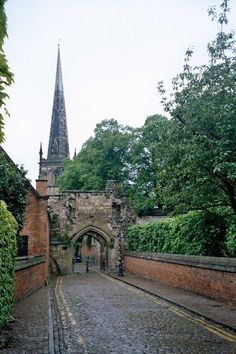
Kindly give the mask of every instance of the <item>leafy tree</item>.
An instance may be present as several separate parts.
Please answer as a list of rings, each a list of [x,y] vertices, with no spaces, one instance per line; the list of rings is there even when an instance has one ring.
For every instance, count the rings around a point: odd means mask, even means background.
[[[7,35],[7,20],[5,12],[5,4],[6,0],[0,0],[0,109],[3,111],[0,111],[0,143],[3,142],[4,138],[4,134],[3,130],[4,126],[4,119],[3,112],[7,113],[5,101],[8,96],[6,92],[6,87],[7,87],[12,84],[13,80],[13,75],[10,71],[8,65],[3,49],[4,40]]]
[[[62,190],[69,189],[85,190],[100,189],[104,189],[107,180],[112,179],[124,186],[125,192],[130,199],[136,211],[140,214],[146,213],[155,206],[161,207],[163,203],[162,196],[162,188],[163,181],[159,177],[165,164],[164,158],[165,142],[168,131],[168,121],[165,117],[158,115],[148,117],[143,127],[137,129],[133,129],[119,125],[114,119],[109,120],[105,120],[98,124],[95,129],[95,137],[90,138],[83,146],[79,154],[72,160],[64,160],[64,171],[59,179],[59,183]]]
[[[128,179],[125,181],[126,191],[130,198],[136,211],[140,214],[147,214],[150,209],[156,206],[162,209],[163,205],[163,201],[162,190],[165,184],[165,180],[163,176],[163,171],[165,168],[165,160],[166,140],[168,135],[169,123],[166,117],[159,115],[155,115],[147,118],[143,127],[136,129],[133,134],[130,143],[129,153],[127,157],[126,167]]]
[[[171,115],[171,127],[166,155],[167,162],[165,171],[166,187],[164,191],[167,204],[182,212],[190,209],[205,208],[221,205],[229,205],[236,215],[236,86],[236,76],[235,37],[233,32],[225,32],[225,27],[228,22],[227,15],[229,11],[228,0],[224,0],[220,6],[221,11],[218,15],[215,8],[209,8],[209,14],[213,20],[217,20],[220,26],[220,31],[217,35],[215,40],[208,44],[209,64],[192,68],[190,64],[190,59],[193,53],[191,49],[187,50],[183,71],[172,80],[172,97],[168,100],[162,81],[158,87],[165,109]]]
[[[26,178],[26,172],[21,165],[21,167],[17,167],[10,159],[6,154],[0,146],[0,200],[3,200],[7,205],[8,209],[14,216],[18,223],[20,229],[23,227],[24,213],[25,208],[27,204],[27,198],[28,194],[29,182]]]
[[[131,128],[120,126],[117,121],[113,119],[105,120],[98,124],[97,124],[94,132],[95,136],[90,138],[83,146],[81,150],[73,160],[65,160],[64,165],[64,172],[59,178],[59,185],[62,190],[70,189],[89,190],[95,190],[104,189],[107,180],[115,180],[119,183],[124,181],[124,170],[125,156],[127,152]]]
[[[104,121],[96,126],[94,138],[90,138],[84,145],[81,151],[74,160],[65,162],[65,171],[61,178],[61,186],[64,190],[68,188],[79,189],[104,189],[107,179],[114,179],[124,184],[127,192],[140,215],[144,214],[153,206],[164,206],[182,213],[192,209],[207,209],[218,206],[230,206],[236,215],[236,118],[236,85],[235,74],[236,70],[234,33],[230,32],[226,33],[223,27],[227,25],[228,1],[224,0],[221,5],[221,12],[218,16],[215,8],[210,8],[209,13],[220,25],[220,31],[217,35],[215,40],[208,44],[209,64],[191,68],[190,61],[193,52],[190,48],[186,53],[183,71],[172,80],[173,90],[170,100],[166,98],[166,93],[162,82],[158,86],[165,109],[170,115],[170,120],[157,115],[147,119],[143,127],[138,129],[123,128],[114,120]]]

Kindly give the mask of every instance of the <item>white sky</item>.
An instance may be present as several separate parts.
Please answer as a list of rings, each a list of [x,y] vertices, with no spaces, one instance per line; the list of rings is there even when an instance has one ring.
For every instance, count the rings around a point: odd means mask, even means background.
[[[61,48],[62,70],[71,157],[76,147],[78,153],[82,144],[92,135],[96,124],[104,119],[114,118],[124,125],[141,126],[149,115],[163,112],[156,87],[158,81],[163,80],[168,85],[173,77],[182,70],[185,51],[190,46],[194,46],[195,53],[193,64],[203,64],[207,62],[206,45],[214,37],[217,30],[216,24],[211,22],[207,14],[207,8],[213,4],[219,5],[222,0],[66,0],[8,0],[6,7],[8,22],[8,39],[5,44],[5,50],[11,69],[15,76],[15,83],[9,91],[10,97],[8,107],[11,117],[5,119],[5,127],[6,141],[3,146],[15,163],[22,164],[29,171],[28,176],[33,182],[38,176],[39,143],[43,143],[44,156],[46,158],[50,127],[56,69],[57,41],[61,38]],[[230,28],[235,28],[236,14],[236,2],[232,0],[230,4],[231,10]]]

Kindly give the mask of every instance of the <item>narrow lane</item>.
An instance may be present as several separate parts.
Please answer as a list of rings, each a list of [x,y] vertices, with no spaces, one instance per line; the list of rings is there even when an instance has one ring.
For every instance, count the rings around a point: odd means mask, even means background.
[[[56,353],[113,354],[128,354],[133,353],[137,354],[174,353],[196,353],[203,354],[207,353],[236,354],[236,336],[225,331],[199,318],[195,318],[191,314],[143,292],[96,271],[85,272],[84,267],[80,264],[79,273],[70,276],[58,277],[54,292],[54,325],[55,347]]]

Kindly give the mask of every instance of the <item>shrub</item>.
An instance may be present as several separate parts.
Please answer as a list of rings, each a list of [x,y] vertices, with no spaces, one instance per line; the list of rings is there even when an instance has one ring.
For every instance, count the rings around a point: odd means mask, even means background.
[[[134,251],[141,251],[180,254],[195,255],[216,256],[235,255],[236,251],[236,223],[229,222],[223,212],[205,211],[192,211],[187,214],[178,216],[172,219],[162,220],[145,224],[137,225],[128,228],[126,232],[126,238],[129,250]]]
[[[16,233],[18,228],[18,224],[12,214],[7,210],[6,205],[3,201],[0,201],[0,328],[6,324],[10,320],[11,316],[11,312],[13,304],[14,278],[14,260],[16,252]]]
[[[162,252],[162,249],[166,249],[166,253],[169,248],[168,241],[170,240],[165,236],[170,233],[171,225],[171,220],[169,219],[164,221],[152,222],[144,224],[135,225],[128,228],[125,235],[129,250],[133,251],[137,251]]]
[[[236,257],[236,218],[232,216],[231,220],[229,220],[226,237],[226,244],[227,254],[232,257]]]

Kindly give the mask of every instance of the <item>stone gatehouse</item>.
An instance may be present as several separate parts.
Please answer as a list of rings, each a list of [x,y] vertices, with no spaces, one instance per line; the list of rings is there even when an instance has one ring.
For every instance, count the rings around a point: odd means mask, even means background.
[[[90,236],[98,242],[100,246],[100,268],[106,270],[111,269],[116,267],[120,251],[123,252],[125,246],[123,235],[124,228],[136,222],[136,216],[128,204],[126,198],[117,190],[113,181],[109,181],[105,191],[67,191],[59,195],[51,195],[49,199],[49,213],[52,219],[56,221],[51,227],[50,249],[51,267],[53,271],[59,272],[65,274],[72,272],[72,260],[76,247],[76,243],[81,243],[84,237]]]
[[[118,258],[124,246],[123,237],[123,231],[126,226],[135,222],[136,217],[129,207],[126,199],[119,193],[114,184],[114,181],[109,181],[105,191],[68,191],[61,194],[59,191],[58,178],[62,172],[63,168],[62,160],[69,158],[69,143],[67,127],[67,123],[61,65],[60,47],[58,46],[56,75],[52,115],[47,157],[43,158],[43,151],[42,144],[40,144],[39,159],[39,180],[47,180],[47,189],[49,212],[51,221],[50,252],[50,264],[53,271],[61,273],[72,273],[72,258],[86,238],[92,238],[99,247],[99,255],[100,265],[102,269],[109,269],[115,267]]]

